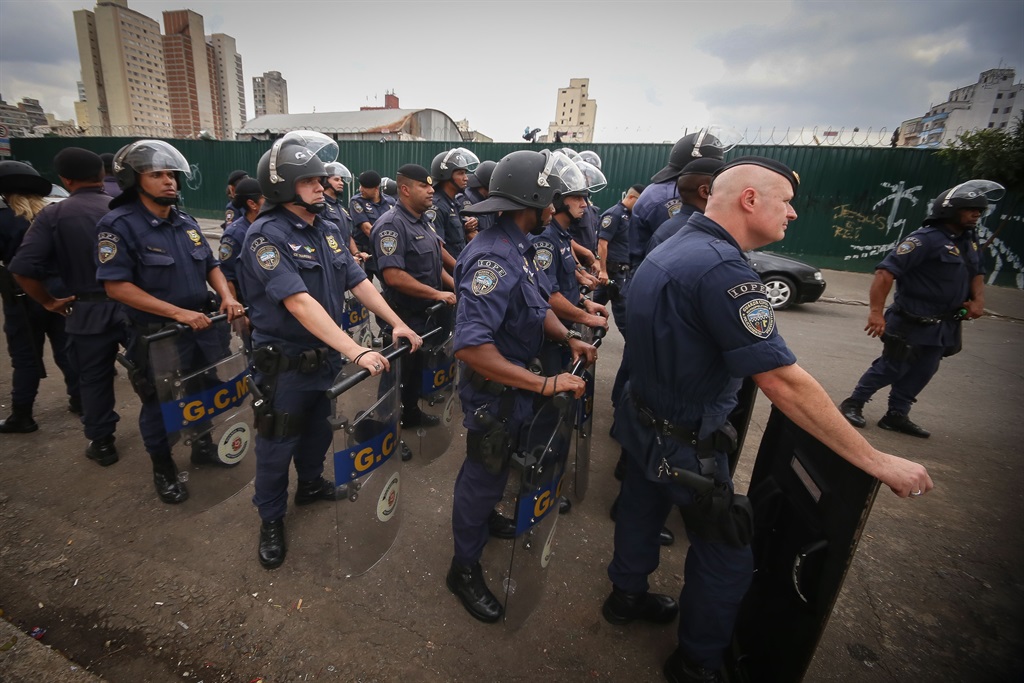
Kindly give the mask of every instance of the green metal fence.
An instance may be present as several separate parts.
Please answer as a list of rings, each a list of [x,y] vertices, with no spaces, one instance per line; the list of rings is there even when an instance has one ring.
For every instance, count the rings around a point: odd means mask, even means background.
[[[731,151],[727,158],[754,153],[783,161],[799,173],[802,181],[794,206],[800,218],[788,227],[786,239],[770,249],[798,256],[821,267],[869,272],[899,238],[917,228],[927,213],[929,200],[962,179],[931,150],[850,147],[742,146]],[[267,141],[238,142],[174,140],[174,144],[192,164],[193,176],[182,190],[184,207],[196,216],[211,218],[222,216],[227,175],[239,168],[254,174],[259,158],[270,147]],[[671,144],[596,144],[585,147],[599,153],[610,185],[592,198],[603,209],[613,205],[632,184],[645,182],[666,163]],[[342,141],[339,159],[356,175],[370,168],[393,178],[398,167],[410,162],[429,167],[432,158],[451,144],[442,142],[390,142]],[[1024,254],[1024,216],[1002,214],[999,210],[986,220],[981,236],[993,283],[1024,288],[1021,258]],[[129,142],[130,138],[35,138],[10,140],[15,159],[29,160],[41,173],[56,182],[51,163],[56,152],[73,144],[100,152],[113,152]],[[497,160],[515,149],[541,149],[524,143],[481,143],[469,145],[480,158]],[[1007,197],[999,207],[1015,205]]]

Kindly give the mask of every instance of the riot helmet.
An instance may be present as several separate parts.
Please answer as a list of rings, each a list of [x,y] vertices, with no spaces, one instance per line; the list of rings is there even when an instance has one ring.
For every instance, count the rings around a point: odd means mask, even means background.
[[[489,188],[489,184],[496,164],[496,162],[489,160],[481,162],[474,172],[469,175],[468,182],[469,186],[475,188]]]
[[[586,190],[586,181],[581,171],[567,156],[559,152],[520,150],[506,155],[495,166],[490,177],[488,198],[461,211],[465,214],[474,215],[533,208],[541,211],[553,202],[556,192],[577,192]]]
[[[300,201],[295,189],[295,183],[300,180],[312,177],[322,178],[327,175],[324,162],[334,161],[337,156],[338,147],[336,142],[325,135],[311,131],[294,131],[277,140],[261,159],[258,166],[257,175],[263,194],[270,204],[296,203],[312,213],[319,213],[326,209],[326,204],[320,203],[311,204]]]
[[[958,211],[962,209],[977,209],[981,211],[983,217],[989,215],[994,206],[1005,194],[1005,188],[1001,185],[992,181],[977,179],[973,179],[953,187],[943,192],[932,201],[930,213],[923,224],[927,225],[945,222],[955,218]]]
[[[554,151],[561,153],[565,155],[570,159],[574,161],[578,159],[580,155],[576,151],[572,149],[567,147],[563,147]]]
[[[343,164],[336,161],[325,163],[326,177],[340,176],[346,184],[350,184],[353,180],[353,176],[350,170]]]
[[[583,174],[586,181],[586,188],[589,193],[595,193],[600,191],[607,187],[607,180],[600,167],[582,159],[576,161],[577,166]]]
[[[678,140],[672,148],[667,165],[650,179],[652,183],[658,183],[677,178],[688,163],[694,159],[704,157],[721,160],[725,154],[740,142],[742,135],[734,131],[713,125],[701,129]]]
[[[595,152],[588,150],[586,150],[579,153],[579,157],[581,160],[593,165],[598,169],[601,169],[602,165],[600,156]]]
[[[52,187],[51,183],[44,178],[31,166],[25,163],[17,161],[0,161],[0,194],[23,194],[44,197],[50,194]]]
[[[451,180],[455,171],[459,170],[474,171],[480,163],[479,158],[469,150],[461,147],[456,147],[440,153],[433,158],[430,167],[430,172],[435,184],[447,180]]]
[[[148,139],[130,143],[121,148],[115,155],[112,163],[115,178],[123,193],[110,201],[110,209],[116,208],[134,199],[140,189],[138,179],[140,174],[161,171],[175,171],[180,191],[181,177],[191,178],[191,169],[185,157],[175,148],[165,141]],[[165,198],[159,198],[158,204],[176,203]]]
[[[381,178],[380,189],[383,194],[393,197],[397,197],[398,193],[398,185],[396,180],[388,177]]]

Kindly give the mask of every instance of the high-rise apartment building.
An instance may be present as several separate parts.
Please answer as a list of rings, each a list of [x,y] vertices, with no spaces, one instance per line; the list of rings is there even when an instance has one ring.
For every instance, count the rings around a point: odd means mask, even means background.
[[[262,77],[253,77],[253,83],[255,116],[259,117],[268,114],[288,114],[287,82],[282,77],[280,71],[265,72]]]
[[[593,141],[594,128],[596,119],[597,101],[588,98],[589,78],[573,78],[568,87],[559,88],[556,105],[555,120],[549,124],[547,141],[552,142],[560,140],[566,143],[589,143]]]
[[[218,33],[207,37],[207,43],[212,51],[211,67],[214,74],[215,90],[218,100],[219,123],[217,127],[217,137],[226,140],[234,139],[235,131],[243,127],[246,121],[246,111],[244,81],[241,56],[237,53],[235,39],[226,34]]]
[[[127,135],[171,137],[173,128],[164,65],[163,49],[159,24],[154,20],[128,8],[128,0],[99,0],[93,11],[79,10],[73,12],[89,123],[87,134],[108,136]]]
[[[202,16],[190,10],[177,10],[163,12],[164,33],[162,37],[164,61],[171,118],[175,137],[186,138],[196,138],[204,130],[213,135],[217,129],[214,111],[214,89],[211,80],[212,68],[209,59]]]

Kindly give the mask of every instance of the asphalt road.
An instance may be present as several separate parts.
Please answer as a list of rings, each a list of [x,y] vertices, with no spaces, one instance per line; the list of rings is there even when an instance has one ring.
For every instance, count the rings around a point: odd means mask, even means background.
[[[613,332],[601,350],[592,487],[588,499],[559,521],[545,604],[517,633],[472,621],[442,584],[451,554],[450,509],[453,482],[464,452],[461,440],[431,465],[411,461],[403,469],[404,520],[397,544],[388,557],[362,578],[344,579],[334,566],[333,514],[326,504],[289,513],[289,557],[283,568],[267,573],[255,561],[258,519],[249,501],[252,486],[207,511],[162,505],[155,496],[135,423],[138,405],[122,374],[118,380],[121,462],[105,470],[84,459],[81,429],[65,410],[62,387],[54,375],[44,381],[36,411],[39,433],[0,436],[0,607],[11,624],[0,636],[0,681],[80,681],[83,667],[111,681],[445,681],[659,681],[662,662],[674,646],[674,626],[610,626],[599,615],[609,586],[604,570],[611,555],[612,527],[606,512],[617,487],[610,474],[619,450],[607,435],[610,416],[607,398],[622,342]],[[1024,549],[1018,526],[1024,518],[1024,478],[1018,463],[1024,428],[1020,407],[1024,401],[1024,292],[993,289],[986,304],[994,314],[966,326],[964,352],[945,361],[912,413],[933,434],[927,441],[882,431],[873,424],[884,413],[884,399],[868,404],[866,437],[877,447],[925,463],[937,487],[919,500],[901,500],[881,490],[807,680],[873,682],[897,680],[1020,681],[1024,675],[1022,620]],[[778,314],[778,327],[800,360],[838,403],[881,348],[862,333],[869,276],[828,271],[825,300]],[[680,541],[664,550],[651,589],[675,594],[680,587],[685,546],[680,522],[670,519]],[[769,405],[760,397],[736,480],[745,489]],[[492,541],[486,559],[491,582],[504,548]],[[9,401],[10,368],[0,368],[0,404]],[[48,629],[41,643],[23,635],[35,625]],[[47,643],[72,660],[39,648]],[[786,629],[784,621],[765,628]]]

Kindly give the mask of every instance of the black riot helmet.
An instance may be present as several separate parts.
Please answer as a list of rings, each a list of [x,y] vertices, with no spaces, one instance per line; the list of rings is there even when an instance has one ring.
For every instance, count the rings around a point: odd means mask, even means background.
[[[336,160],[338,149],[337,143],[321,133],[310,131],[293,131],[276,141],[272,147],[261,158],[257,168],[257,176],[262,191],[268,203],[276,205],[293,202],[301,205],[312,213],[318,213],[324,210],[325,204],[308,205],[299,201],[295,189],[295,183],[300,180],[312,177],[322,178],[328,175],[324,161],[330,162]]]
[[[489,160],[485,160],[480,163],[475,170],[470,175],[468,179],[468,186],[475,188],[489,188],[489,184],[496,164],[496,162]]]
[[[397,181],[388,177],[381,178],[380,187],[380,191],[384,194],[393,197],[397,197],[398,193],[398,186]]]
[[[722,160],[725,153],[732,149],[740,140],[742,136],[732,131],[728,131],[718,126],[708,126],[678,140],[672,148],[667,165],[650,179],[652,183],[659,183],[678,178],[685,166],[694,159],[703,157]]]
[[[480,162],[477,156],[465,148],[457,147],[440,153],[431,161],[430,174],[435,184],[447,180],[451,180],[454,172],[458,170],[474,171]]]
[[[600,156],[595,152],[588,150],[585,150],[579,153],[579,159],[594,166],[600,170],[602,165]]]
[[[123,193],[110,201],[111,210],[131,201],[138,195],[138,175],[157,171],[172,171],[176,173],[180,190],[181,175],[191,179],[191,170],[188,162],[178,150],[165,141],[147,139],[130,143],[121,148],[114,156],[112,163],[115,178]],[[158,203],[165,203],[162,198]]]
[[[490,178],[488,199],[463,209],[461,213],[472,215],[524,209],[543,209],[553,202],[556,192],[578,192],[586,189],[586,181],[578,167],[565,155],[559,152],[520,150],[506,155],[495,166]]]
[[[24,194],[44,197],[50,194],[52,187],[51,183],[44,178],[31,166],[25,163],[17,161],[0,161],[0,194]]]
[[[1000,200],[1005,195],[1005,188],[1000,184],[990,181],[978,179],[974,179],[950,188],[942,193],[931,202],[931,211],[923,224],[944,223],[956,218],[956,213],[962,209],[977,209],[981,211],[983,216],[988,215],[994,203]]]
[[[350,170],[343,164],[336,161],[325,163],[326,177],[340,176],[345,184],[351,184],[353,180],[353,176]]]

